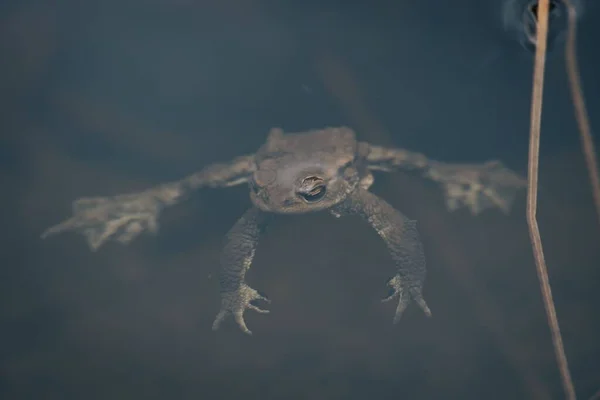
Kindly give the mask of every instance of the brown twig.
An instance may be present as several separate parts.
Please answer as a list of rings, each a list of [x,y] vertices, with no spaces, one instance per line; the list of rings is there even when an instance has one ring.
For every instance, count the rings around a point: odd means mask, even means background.
[[[539,229],[536,218],[538,181],[539,152],[543,90],[548,28],[548,12],[549,4],[548,0],[538,0],[538,16],[536,37],[537,41],[534,67],[531,112],[528,170],[527,219],[536,267],[545,308],[552,336],[555,353],[567,399],[576,400],[575,390],[571,378],[552,295]]]
[[[589,175],[597,216],[600,223],[600,179],[598,171],[598,163],[596,158],[595,149],[588,116],[585,104],[576,54],[576,11],[569,0],[563,0],[568,13],[568,26],[566,43],[565,48],[565,56],[566,66],[576,118],[579,129],[582,149]]]

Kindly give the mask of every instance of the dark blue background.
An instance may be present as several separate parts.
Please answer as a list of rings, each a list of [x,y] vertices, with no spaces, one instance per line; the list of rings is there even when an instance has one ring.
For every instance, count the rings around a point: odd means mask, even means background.
[[[0,68],[2,220],[0,262],[0,396],[4,399],[316,399],[498,399],[563,398],[529,244],[523,193],[509,217],[493,210],[474,218],[466,212],[448,213],[437,185],[409,174],[378,175],[373,190],[419,223],[430,269],[424,292],[435,316],[428,320],[412,306],[398,326],[392,326],[393,306],[378,303],[393,267],[382,241],[361,222],[318,214],[278,219],[262,240],[248,281],[273,299],[270,316],[248,313],[247,321],[255,336],[249,339],[228,323],[216,334],[209,329],[219,305],[216,271],[224,234],[250,204],[246,187],[200,192],[192,200],[164,212],[158,237],[144,235],[126,247],[112,243],[93,254],[79,235],[67,234],[40,241],[40,232],[70,215],[70,202],[78,197],[132,192],[186,175],[212,163],[255,151],[273,125],[292,131],[344,124],[354,127],[362,140],[408,148],[448,162],[479,162],[498,158],[520,173],[526,172],[532,57],[502,26],[500,0],[331,2],[244,0],[169,0],[51,1],[4,1],[0,6]],[[570,100],[561,48],[556,48],[548,57],[543,115],[539,219],[557,308],[572,373],[580,398],[587,398],[600,387],[599,305],[599,233]],[[593,126],[599,125],[595,112],[600,105],[598,5],[587,0],[579,29],[579,60]]]

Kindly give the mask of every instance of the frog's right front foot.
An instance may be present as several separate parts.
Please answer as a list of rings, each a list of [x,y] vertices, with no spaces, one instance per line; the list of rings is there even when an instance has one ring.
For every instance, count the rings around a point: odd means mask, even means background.
[[[499,208],[507,215],[518,192],[527,187],[527,181],[524,177],[505,167],[500,161],[490,161],[482,164],[451,164],[436,162],[432,162],[426,174],[429,178],[442,184],[445,192],[447,206],[449,210],[453,211],[466,206],[474,216],[488,208]]]
[[[103,243],[112,238],[124,244],[128,243],[144,231],[157,232],[158,228],[158,215],[164,205],[175,200],[179,194],[176,187],[172,188],[165,186],[134,194],[119,195],[111,197],[102,197],[80,198],[73,202],[73,217],[49,228],[41,235],[42,239],[52,235],[68,231],[79,232],[85,236],[91,249],[95,252]]]
[[[213,332],[218,330],[223,320],[231,314],[233,316],[236,323],[243,332],[249,335],[253,335],[246,325],[243,315],[246,309],[251,309],[259,313],[265,314],[270,312],[259,307],[252,303],[256,300],[261,300],[267,303],[271,302],[266,296],[262,295],[256,290],[243,283],[236,291],[226,291],[221,293],[221,308],[214,321],[212,327]]]

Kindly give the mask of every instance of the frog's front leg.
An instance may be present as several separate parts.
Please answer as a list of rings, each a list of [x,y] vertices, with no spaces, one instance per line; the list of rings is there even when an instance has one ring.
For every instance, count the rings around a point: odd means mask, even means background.
[[[387,282],[393,293],[382,301],[388,301],[398,297],[398,301],[393,322],[397,323],[411,300],[415,301],[428,317],[432,314],[422,294],[422,289],[426,274],[426,263],[423,248],[416,226],[416,221],[410,220],[382,199],[364,189],[360,188],[354,192],[342,203],[333,210],[334,215],[358,215],[367,220],[385,242],[396,265],[396,274]]]
[[[247,285],[245,281],[245,275],[252,263],[260,235],[267,223],[268,216],[257,208],[252,207],[240,218],[227,234],[226,241],[222,254],[219,275],[219,279],[221,295],[221,307],[212,325],[212,330],[217,330],[225,318],[231,314],[237,324],[244,333],[251,335],[251,331],[247,328],[243,315],[246,309],[251,309],[260,313],[266,313],[270,311],[259,308],[252,302],[256,300],[262,300],[268,303],[270,302],[266,297]]]
[[[178,181],[162,184],[137,193],[123,194],[114,196],[88,197],[79,198],[73,202],[72,208],[73,216],[60,223],[49,228],[41,235],[42,239],[57,234],[68,231],[79,232],[85,236],[91,249],[95,251],[101,247],[107,240],[114,239],[124,244],[128,243],[144,231],[157,232],[158,228],[158,216],[165,207],[174,205],[189,197],[192,192],[203,187],[228,187],[246,182],[255,168],[254,155],[247,155],[235,159],[228,163],[213,164]]]
[[[499,161],[490,161],[480,164],[456,164],[440,162],[429,159],[424,155],[403,149],[382,147],[366,144],[362,144],[367,150],[367,165],[370,170],[390,172],[399,170],[418,171],[424,176],[442,185],[445,193],[447,208],[452,211],[463,207],[468,207],[472,214],[476,215],[485,209],[495,207],[500,209],[505,213],[509,212],[517,193],[528,185],[525,178],[507,168]]]

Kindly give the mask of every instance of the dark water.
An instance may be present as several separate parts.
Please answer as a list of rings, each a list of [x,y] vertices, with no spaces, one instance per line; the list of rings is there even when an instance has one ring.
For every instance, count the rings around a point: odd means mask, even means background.
[[[447,213],[438,186],[408,174],[378,175],[372,190],[418,222],[427,253],[429,273],[424,292],[435,316],[428,320],[413,305],[398,326],[392,326],[393,306],[378,303],[393,265],[377,235],[359,221],[320,214],[278,219],[262,240],[248,281],[274,299],[269,316],[248,313],[247,321],[255,336],[248,338],[228,323],[216,334],[209,329],[219,305],[216,271],[224,234],[250,204],[246,187],[204,192],[162,214],[159,236],[143,235],[127,247],[112,243],[92,254],[80,236],[65,234],[41,242],[40,232],[70,215],[70,202],[77,197],[131,192],[184,176],[208,164],[255,151],[273,125],[292,131],[344,124],[354,127],[362,140],[421,151],[433,158],[451,162],[480,162],[497,157],[517,171],[526,171],[532,57],[502,27],[499,1],[407,2],[278,2],[259,0],[202,0],[44,1],[3,2],[0,6],[0,62],[2,218],[0,261],[0,397],[4,399],[454,399],[563,399],[529,244],[523,194],[509,217],[491,210],[476,218],[465,212]],[[560,47],[549,55],[546,79],[540,179],[542,190],[538,215],[557,308],[572,373],[580,398],[585,399],[600,387],[599,234],[572,111]],[[600,107],[597,6],[588,1],[580,26],[580,61],[592,124],[599,125],[596,111]]]

